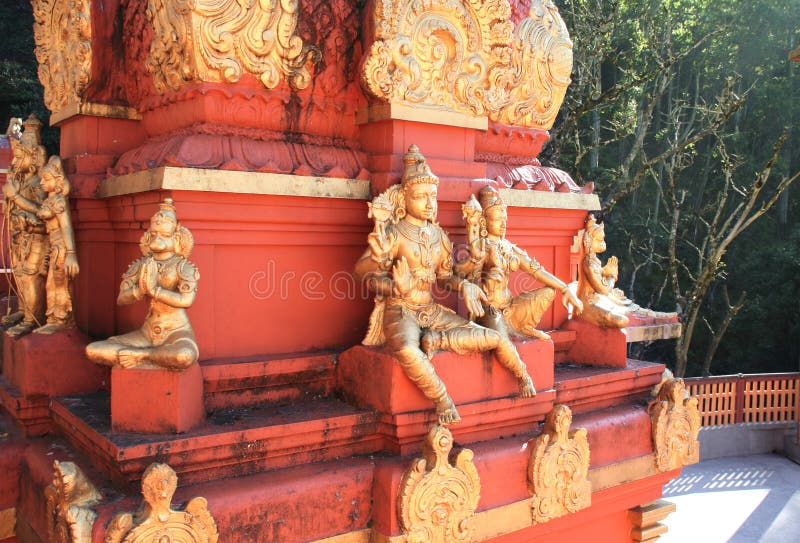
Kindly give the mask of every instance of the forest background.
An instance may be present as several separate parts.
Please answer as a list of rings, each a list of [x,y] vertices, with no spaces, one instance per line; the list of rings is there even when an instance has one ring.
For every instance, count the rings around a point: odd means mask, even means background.
[[[620,287],[642,306],[680,313],[685,332],[679,340],[634,346],[633,356],[666,362],[679,375],[800,371],[800,183],[796,183],[800,169],[800,62],[790,62],[789,55],[800,43],[800,1],[791,0],[562,0],[556,2],[574,41],[573,81],[541,161],[569,172],[580,183],[593,182],[601,199],[610,255],[620,257]],[[34,52],[32,8],[27,0],[3,0],[0,11],[0,120],[35,112],[45,122],[50,116],[43,103]],[[43,137],[50,153],[58,152],[58,129],[47,128]]]

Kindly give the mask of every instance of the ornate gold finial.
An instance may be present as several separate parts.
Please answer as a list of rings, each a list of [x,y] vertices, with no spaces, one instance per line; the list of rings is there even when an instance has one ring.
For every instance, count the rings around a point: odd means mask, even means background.
[[[45,490],[48,536],[51,543],[92,543],[92,527],[97,515],[91,508],[101,500],[102,496],[76,464],[72,462],[63,462],[55,461],[53,481]]]
[[[105,537],[105,543],[160,543],[164,542],[201,543],[217,543],[219,536],[216,524],[207,507],[207,500],[202,497],[192,498],[181,512],[171,509],[172,498],[177,487],[177,475],[167,464],[153,463],[144,472],[142,482],[142,491],[144,502],[140,511],[135,516],[131,513],[119,513],[111,521]]]
[[[373,13],[374,41],[367,52],[361,75],[363,85],[369,93],[381,100],[478,116],[488,116],[495,122],[545,130],[552,126],[569,84],[572,65],[572,41],[555,5],[549,0],[533,0],[527,17],[514,28],[511,18],[511,9],[508,0],[471,0],[464,2],[441,0],[376,0]]]
[[[70,103],[79,103],[90,81],[92,62],[92,37],[91,0],[32,0],[34,23],[35,52],[39,66],[38,75],[44,89],[44,101],[50,111],[54,112],[62,109]]]
[[[430,169],[425,158],[421,153],[416,145],[412,144],[404,156],[404,170],[401,181],[403,187],[411,185],[423,183],[438,184],[439,179]]]
[[[533,496],[531,504],[533,524],[541,523],[581,510],[591,505],[591,483],[588,478],[590,454],[586,429],[569,430],[572,420],[571,410],[565,405],[556,405],[547,415],[543,433],[528,444],[531,451],[528,467],[528,476],[529,488]]]
[[[414,460],[402,479],[398,501],[398,515],[402,532],[406,534],[408,543],[432,543],[471,542],[474,530],[474,512],[477,507],[480,495],[480,482],[477,471],[472,461],[473,451],[464,448],[456,455],[454,465],[449,463],[448,457],[453,445],[453,434],[444,426],[436,424],[430,429],[423,446],[423,457]]]
[[[263,2],[232,0],[148,0],[147,16],[155,28],[146,68],[153,74],[155,87],[159,93],[177,89],[191,81],[236,83],[245,73],[252,73],[268,88],[274,88],[285,78],[294,89],[305,89],[309,84],[312,76],[307,66],[319,56],[318,49],[304,44],[296,32],[300,0],[282,0],[278,2]]]
[[[698,439],[701,422],[697,398],[690,397],[682,379],[672,379],[662,383],[656,398],[648,407],[651,419],[652,435],[656,464],[659,471],[668,471],[699,462],[700,447]]]

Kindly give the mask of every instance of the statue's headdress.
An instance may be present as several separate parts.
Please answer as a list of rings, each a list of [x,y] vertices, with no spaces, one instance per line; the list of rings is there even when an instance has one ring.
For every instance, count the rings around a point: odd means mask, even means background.
[[[404,169],[401,181],[403,188],[415,184],[425,183],[438,185],[439,180],[437,176],[432,173],[428,165],[424,156],[419,152],[419,148],[412,143],[404,157]]]
[[[506,207],[505,203],[500,196],[498,191],[493,187],[487,185],[479,191],[480,204],[484,212],[490,208],[496,206]]]
[[[32,113],[23,123],[24,130],[21,135],[20,140],[23,145],[30,148],[38,147],[41,143],[41,132],[42,122]]]
[[[164,222],[169,222],[177,226],[178,222],[175,208],[172,198],[165,198],[163,202],[159,206],[159,210],[151,217],[151,223],[156,224]]]

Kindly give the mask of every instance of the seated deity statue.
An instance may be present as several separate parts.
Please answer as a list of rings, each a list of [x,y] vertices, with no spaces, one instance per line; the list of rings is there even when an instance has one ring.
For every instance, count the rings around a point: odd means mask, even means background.
[[[456,277],[453,273],[452,245],[446,233],[436,222],[438,181],[416,146],[412,144],[404,158],[404,170],[401,182],[374,199],[370,207],[370,215],[375,221],[374,231],[368,237],[368,248],[356,264],[355,273],[376,295],[375,306],[364,345],[385,345],[398,361],[405,373],[434,405],[440,424],[452,424],[461,420],[454,403],[431,363],[431,357],[438,350],[447,350],[462,354],[493,350],[499,362],[517,378],[521,397],[532,397],[536,393],[533,382],[515,348],[506,336],[470,321],[434,301],[432,290],[434,284],[460,292],[471,315],[483,316],[486,297],[478,286],[466,279]]]
[[[49,194],[37,211],[37,217],[45,222],[50,242],[50,253],[48,259],[48,270],[46,284],[46,324],[33,332],[44,334],[51,334],[63,329],[75,327],[72,300],[72,281],[79,272],[79,268],[70,214],[68,197],[71,186],[65,175],[60,157],[53,155],[43,169],[41,176],[41,188]]]
[[[467,229],[468,243],[468,255],[454,266],[458,275],[478,282],[485,294],[484,315],[476,320],[480,324],[497,331],[505,336],[531,337],[548,341],[551,336],[537,328],[541,319],[554,300],[557,290],[562,293],[562,303],[566,306],[569,301],[579,313],[583,305],[569,289],[568,285],[550,273],[522,249],[505,238],[508,218],[506,205],[493,187],[488,186],[479,191],[480,203],[473,196],[462,208]],[[514,296],[509,287],[511,273],[520,270],[546,286]]]
[[[132,304],[145,298],[149,298],[149,310],[143,326],[138,330],[89,344],[86,349],[87,357],[97,364],[127,368],[164,368],[172,370],[182,370],[196,362],[200,353],[186,311],[195,300],[199,273],[195,265],[188,260],[194,243],[193,238],[189,230],[179,224],[172,199],[166,198],[151,219],[150,226],[141,239],[140,248],[144,256],[130,265],[123,277],[117,302],[120,305]]]
[[[7,181],[3,186],[4,204],[10,237],[10,264],[13,274],[13,292],[18,297],[20,311],[3,317],[2,324],[10,327],[5,331],[9,336],[16,337],[26,334],[43,325],[45,314],[45,287],[48,268],[47,258],[50,251],[50,243],[46,225],[37,214],[48,193],[41,187],[41,172],[46,163],[47,154],[40,137],[41,122],[32,115],[21,124],[18,119],[12,119],[8,135],[13,154],[7,177]],[[20,124],[24,127],[21,131]]]

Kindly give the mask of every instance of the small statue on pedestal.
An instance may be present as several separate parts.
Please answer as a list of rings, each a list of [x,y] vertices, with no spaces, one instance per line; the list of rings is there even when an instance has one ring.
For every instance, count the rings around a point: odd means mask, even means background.
[[[477,320],[479,324],[495,330],[506,336],[511,335],[549,340],[548,334],[536,328],[545,312],[553,302],[556,288],[563,294],[562,303],[566,306],[570,301],[579,313],[583,305],[568,288],[567,284],[548,272],[522,249],[505,238],[508,217],[506,205],[494,188],[487,186],[480,191],[480,204],[473,196],[462,208],[467,228],[469,256],[456,264],[456,274],[479,282],[485,294],[484,315]],[[518,270],[526,273],[547,286],[513,296],[509,288],[510,274]]]
[[[20,311],[2,318],[2,325],[10,326],[5,333],[15,338],[28,333],[42,325],[45,313],[45,280],[48,269],[47,258],[50,246],[46,225],[36,214],[47,195],[40,183],[41,170],[45,165],[47,153],[40,140],[41,122],[32,115],[23,122],[24,128],[20,135],[18,119],[13,119],[9,127],[9,139],[13,154],[6,183],[3,187],[5,213],[9,222],[10,240],[10,260],[16,292],[19,301]]]
[[[195,265],[188,260],[194,244],[193,238],[189,230],[179,224],[172,199],[166,198],[151,219],[150,227],[141,238],[140,248],[144,256],[132,264],[123,276],[117,303],[121,305],[130,304],[145,298],[150,298],[149,312],[142,327],[136,331],[89,344],[86,349],[87,356],[95,363],[126,368],[143,367],[159,367],[174,370],[183,370],[198,360],[199,353],[194,334],[186,312],[195,300],[199,273]]]
[[[404,170],[400,186],[394,185],[373,201],[369,211],[377,224],[368,239],[369,246],[356,265],[355,272],[376,295],[376,305],[364,343],[368,345],[386,344],[407,375],[434,404],[440,424],[451,424],[461,420],[454,404],[431,362],[431,357],[436,350],[450,350],[461,354],[494,350],[499,362],[513,373],[518,380],[521,397],[535,396],[535,389],[524,363],[508,338],[495,331],[473,323],[435,302],[432,293],[434,283],[457,290],[463,296],[470,314],[481,317],[484,312],[482,303],[487,298],[476,284],[453,275],[452,245],[443,229],[436,223],[438,179],[431,171],[416,146],[412,144],[404,158]]]

